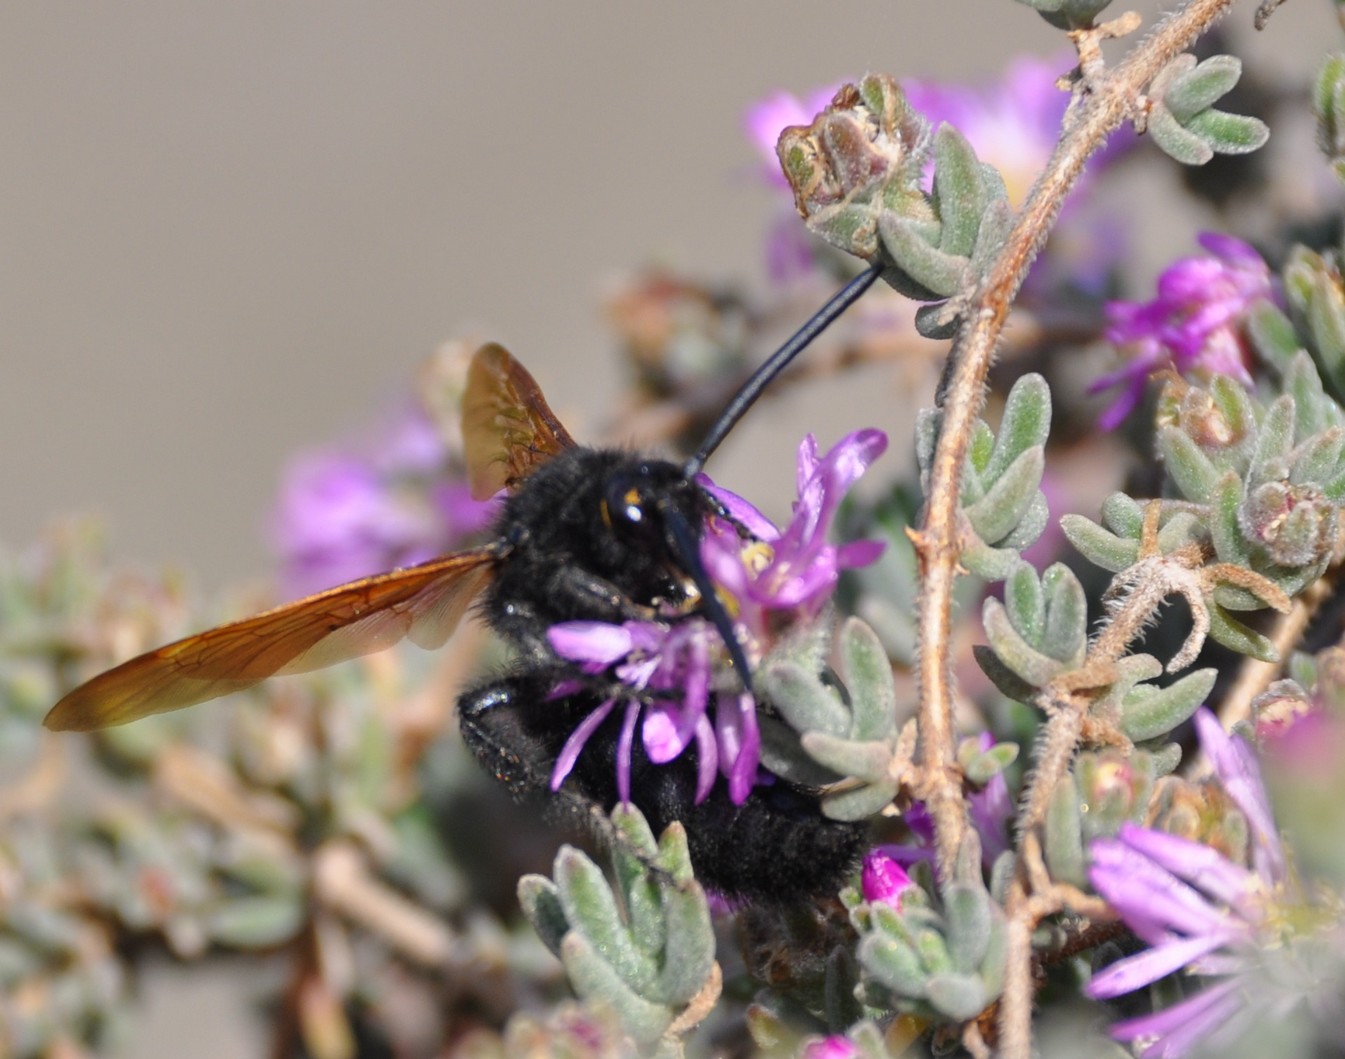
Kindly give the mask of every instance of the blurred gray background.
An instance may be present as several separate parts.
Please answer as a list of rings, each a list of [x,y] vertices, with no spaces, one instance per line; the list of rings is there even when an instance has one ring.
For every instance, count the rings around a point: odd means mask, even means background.
[[[604,282],[647,262],[763,285],[763,230],[776,202],[751,175],[757,160],[740,127],[744,108],[776,87],[801,92],[870,70],[946,79],[991,78],[1015,52],[1057,52],[1062,39],[1025,7],[1003,0],[855,0],[845,5],[752,0],[642,4],[253,2],[222,4],[49,2],[0,8],[0,480],[0,540],[25,544],[57,515],[94,511],[106,518],[118,558],[181,563],[208,591],[269,569],[263,526],[285,456],[370,422],[441,340],[472,330],[507,342],[536,372],[556,407],[597,425],[616,387],[599,298]],[[253,1042],[223,981],[184,979],[175,993],[166,974],[150,981],[147,1016],[125,1055],[253,1055]],[[1250,3],[1234,14],[1241,54],[1303,54],[1340,46],[1326,0],[1298,0],[1277,13],[1267,34],[1252,40]]]
[[[262,528],[285,455],[368,422],[440,341],[471,328],[509,343],[537,373],[558,408],[601,413],[615,386],[599,300],[603,282],[647,261],[762,284],[762,233],[774,200],[750,174],[757,160],[740,130],[743,108],[778,86],[798,92],[870,70],[944,78],[992,77],[1013,52],[1052,53],[1062,40],[1027,8],[1004,0],[867,0],[835,6],[761,0],[665,4],[415,3],[84,3],[61,0],[0,9],[0,415],[0,540],[21,545],[58,514],[94,511],[106,517],[118,557],[178,561],[208,589],[269,569]],[[1257,48],[1327,47],[1334,37],[1325,0],[1299,0],[1278,13]],[[846,28],[827,26],[822,10],[844,12]],[[1234,15],[1249,39],[1250,4]]]

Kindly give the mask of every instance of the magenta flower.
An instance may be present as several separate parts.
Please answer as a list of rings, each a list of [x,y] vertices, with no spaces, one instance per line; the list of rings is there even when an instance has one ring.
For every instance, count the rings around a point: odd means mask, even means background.
[[[455,468],[437,431],[423,412],[412,407],[366,443],[299,455],[286,467],[272,523],[272,536],[280,558],[283,589],[289,595],[304,595],[360,577],[420,562],[461,546],[467,538],[485,528],[494,515],[495,505],[473,501],[462,473]]]
[[[628,801],[633,747],[637,732],[649,761],[660,765],[674,760],[694,744],[698,769],[696,799],[704,800],[719,775],[724,777],[732,802],[742,804],[759,778],[760,741],[755,702],[727,667],[727,651],[712,622],[695,614],[677,621],[611,623],[592,621],[561,622],[547,631],[551,648],[586,674],[611,673],[631,694],[606,699],[577,726],[565,743],[552,771],[551,789],[558,789],[572,770],[592,733],[619,707],[624,714],[617,750],[618,797]],[[842,570],[875,560],[883,548],[879,541],[835,546],[827,541],[830,524],[845,493],[887,445],[883,432],[869,429],[846,436],[820,459],[811,434],[799,448],[798,496],[790,523],[782,532],[745,500],[706,482],[706,487],[724,504],[729,515],[757,538],[744,542],[735,528],[714,518],[702,541],[702,558],[709,575],[729,602],[739,641],[750,664],[756,666],[769,648],[775,631],[790,623],[815,617],[833,591]],[[574,687],[568,681],[553,694],[568,694]]]
[[[1206,845],[1126,823],[1116,837],[1092,841],[1090,877],[1094,886],[1149,948],[1116,962],[1094,975],[1086,991],[1095,998],[1111,998],[1137,990],[1180,970],[1209,980],[1205,987],[1169,1009],[1115,1023],[1110,1032],[1119,1040],[1139,1042],[1141,1057],[1167,1059],[1185,1055],[1198,1043],[1208,1048],[1231,1042],[1260,1020],[1285,1018],[1298,1007],[1329,1009],[1334,991],[1312,967],[1311,946],[1327,930],[1338,935],[1339,923],[1329,921],[1323,909],[1310,908],[1289,872],[1255,759],[1248,744],[1225,733],[1214,716],[1204,708],[1195,715],[1201,741],[1222,786],[1247,819],[1251,840],[1251,868],[1232,862]],[[1294,936],[1306,924],[1316,929],[1305,938]]]
[[[915,885],[903,866],[884,848],[879,847],[870,851],[864,858],[861,873],[861,892],[866,902],[888,904],[900,912],[904,895]]]
[[[812,1041],[806,1044],[802,1052],[802,1059],[858,1059],[860,1053],[858,1047],[846,1037],[834,1035],[821,1039]]]
[[[1264,260],[1248,244],[1230,236],[1209,232],[1200,234],[1198,242],[1214,256],[1195,255],[1175,261],[1159,278],[1156,297],[1147,303],[1110,302],[1106,309],[1110,324],[1104,336],[1129,359],[1123,367],[1096,380],[1089,388],[1091,393],[1120,386],[1120,391],[1099,422],[1108,431],[1119,425],[1139,404],[1150,374],[1169,365],[1181,373],[1204,380],[1219,374],[1230,377],[1250,388],[1252,381],[1249,367],[1251,353],[1241,327],[1255,304],[1274,297],[1271,274]]]

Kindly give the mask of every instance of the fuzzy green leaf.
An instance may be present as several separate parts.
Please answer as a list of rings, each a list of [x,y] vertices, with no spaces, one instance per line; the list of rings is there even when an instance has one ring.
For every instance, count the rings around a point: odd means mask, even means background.
[[[964,509],[966,516],[979,537],[988,544],[994,545],[1009,535],[1019,524],[1036,498],[1045,465],[1044,448],[1035,446],[1020,454],[998,478],[979,501]]]
[[[890,742],[886,740],[861,742],[818,731],[811,731],[803,734],[801,741],[803,747],[815,760],[836,772],[840,776],[850,776],[869,781],[878,781],[885,778],[892,753]]]
[[[671,1025],[674,1013],[669,1007],[645,999],[632,989],[595,944],[577,932],[570,932],[562,942],[561,959],[572,987],[581,998],[605,1003],[611,1006],[624,1030],[645,1049],[654,1044]]]
[[[978,970],[988,945],[992,914],[988,892],[981,888],[962,884],[953,884],[946,888],[944,898],[948,937],[948,950],[953,968],[964,973],[973,973]]]
[[[886,933],[873,933],[864,937],[860,943],[857,954],[861,964],[877,981],[900,997],[919,999],[925,996],[927,976],[919,958],[910,946],[904,942]]]
[[[1276,306],[1267,299],[1253,305],[1246,319],[1245,326],[1259,355],[1283,375],[1293,357],[1302,350],[1302,344],[1289,318]]]
[[[926,997],[933,1006],[951,1019],[959,1021],[973,1019],[989,1004],[992,998],[978,975],[948,972],[933,975],[929,978],[926,988]]]
[[[851,617],[845,622],[840,632],[839,674],[852,699],[851,736],[858,740],[877,740],[893,737],[896,731],[896,693],[891,664],[881,643],[872,629],[861,620]]]
[[[1204,60],[1188,72],[1176,78],[1163,96],[1163,103],[1179,123],[1186,124],[1194,117],[1212,106],[1235,86],[1241,75],[1242,67],[1240,60],[1230,55],[1215,55]]]
[[[1209,109],[1193,117],[1186,125],[1187,130],[1200,138],[1216,153],[1226,155],[1239,155],[1253,152],[1263,146],[1269,137],[1269,127],[1262,121],[1254,117],[1229,113],[1214,109]]]
[[[1279,655],[1270,640],[1233,618],[1223,607],[1216,604],[1209,608],[1210,626],[1210,638],[1233,651],[1267,662],[1279,662]]]
[[[977,644],[973,648],[974,657],[982,670],[1000,692],[1011,700],[1025,704],[1032,704],[1039,690],[1025,681],[1001,662],[989,646]]]
[[[680,887],[664,886],[664,892],[667,928],[663,944],[662,964],[656,989],[651,997],[678,1007],[684,1006],[695,997],[704,985],[712,969],[715,953],[715,938],[707,901],[703,890],[695,883]]]
[[[959,290],[968,274],[969,260],[964,256],[950,255],[926,242],[911,223],[894,213],[884,212],[879,219],[879,231],[884,250],[897,267],[922,287],[941,297],[949,297]]]
[[[872,818],[890,805],[897,792],[897,786],[894,781],[865,783],[861,786],[824,795],[821,802],[824,815],[831,819],[843,822],[856,822]]]
[[[520,877],[517,886],[517,895],[521,909],[536,933],[549,950],[559,958],[562,940],[569,929],[569,923],[562,906],[558,889],[551,880],[541,874],[530,874]]]
[[[1051,395],[1049,386],[1040,374],[1030,373],[1019,378],[1012,387],[1008,396],[990,460],[986,466],[986,473],[991,480],[999,478],[1012,463],[1028,450],[1045,445],[1049,435],[1051,420]]]
[[[1021,562],[1004,584],[1004,605],[1014,628],[1034,647],[1041,647],[1046,621],[1046,608],[1045,597],[1035,569],[1028,562]]]
[[[1043,687],[1065,668],[1060,662],[1045,655],[1031,646],[1013,626],[1008,614],[1003,605],[996,599],[988,598],[983,605],[983,625],[987,639],[999,659],[1011,670],[1034,687]]]
[[[565,916],[572,928],[571,933],[580,933],[600,952],[618,977],[639,993],[647,993],[655,983],[655,966],[649,955],[637,949],[626,926],[622,921],[614,896],[601,871],[588,857],[567,845],[556,856],[554,874]]]
[[[764,697],[774,705],[791,727],[800,732],[822,732],[841,737],[850,735],[850,714],[833,689],[826,686],[815,673],[791,661],[780,661],[768,665],[755,675],[755,680]]]
[[[1119,572],[1134,564],[1139,554],[1139,540],[1119,537],[1081,515],[1067,514],[1060,518],[1061,529],[1072,545],[1089,561],[1108,571]]]
[[[1057,563],[1048,568],[1041,579],[1046,595],[1046,623],[1038,646],[1048,655],[1074,667],[1081,665],[1086,651],[1088,610],[1086,597],[1082,586],[1071,570],[1062,564]]]
[[[971,145],[955,127],[944,122],[934,136],[934,194],[942,227],[939,249],[945,254],[955,258],[967,258],[972,252],[986,204],[987,192],[981,166]]]
[[[1073,775],[1066,775],[1055,788],[1048,805],[1045,822],[1044,849],[1047,866],[1053,878],[1079,886],[1086,886],[1086,861],[1082,838],[1082,816],[1078,789]]]
[[[1154,142],[1160,149],[1180,163],[1187,165],[1203,165],[1213,158],[1214,152],[1211,146],[1202,138],[1181,125],[1165,107],[1160,104],[1153,108],[1149,116],[1147,131]]]
[[[1118,492],[1110,495],[1103,503],[1101,509],[1102,525],[1108,530],[1122,538],[1138,540],[1142,533],[1144,510],[1142,505],[1125,493]]]
[[[1171,731],[1191,717],[1205,700],[1212,689],[1218,674],[1216,669],[1208,668],[1192,672],[1164,688],[1158,688],[1151,685],[1138,685],[1123,701],[1120,720],[1122,731],[1133,741],[1138,742],[1156,738]]]
[[[1220,472],[1190,436],[1175,427],[1168,426],[1160,429],[1157,438],[1158,451],[1172,480],[1185,498],[1200,503],[1206,503],[1220,478]]]

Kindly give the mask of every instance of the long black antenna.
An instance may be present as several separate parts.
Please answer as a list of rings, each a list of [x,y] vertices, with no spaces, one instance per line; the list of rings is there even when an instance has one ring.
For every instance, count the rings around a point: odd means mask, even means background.
[[[758,397],[763,389],[806,347],[877,280],[883,270],[880,264],[871,267],[846,284],[783,345],[754,372],[725,408],[695,454],[689,458],[684,466],[684,473],[689,479],[700,473],[705,462]]]

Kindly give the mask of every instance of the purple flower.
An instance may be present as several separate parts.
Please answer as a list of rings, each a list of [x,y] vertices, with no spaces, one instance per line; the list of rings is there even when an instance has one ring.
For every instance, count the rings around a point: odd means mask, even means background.
[[[462,545],[466,538],[486,527],[494,513],[494,504],[475,502],[462,475],[456,472],[437,430],[421,410],[412,408],[396,418],[366,444],[310,452],[294,458],[285,471],[272,523],[272,536],[281,561],[283,587],[288,595],[303,595],[367,575],[423,561]]]
[[[1321,926],[1321,916],[1309,914],[1289,874],[1255,759],[1248,744],[1225,733],[1216,718],[1204,708],[1195,715],[1198,732],[1224,790],[1246,817],[1251,837],[1251,868],[1236,864],[1205,844],[1127,823],[1115,837],[1091,842],[1091,882],[1148,948],[1114,963],[1094,975],[1086,991],[1095,998],[1110,998],[1134,991],[1181,970],[1211,979],[1207,987],[1165,1010],[1114,1024],[1110,1033],[1119,1040],[1142,1042],[1141,1056],[1168,1059],[1184,1055],[1198,1042],[1210,1047],[1233,1040],[1258,1020],[1284,1017],[1318,982],[1292,980],[1281,965],[1273,976],[1263,974],[1272,953],[1282,953],[1294,942],[1293,925],[1313,921]]]
[[[620,706],[623,725],[617,747],[618,794],[623,801],[629,800],[632,754],[637,733],[648,760],[658,765],[674,760],[694,744],[698,769],[697,802],[707,797],[718,775],[725,778],[731,800],[741,805],[759,778],[760,740],[755,703],[728,669],[726,647],[712,623],[696,614],[675,621],[609,623],[590,620],[558,623],[547,631],[552,650],[587,674],[612,673],[631,694],[606,699],[581,722],[567,740],[552,772],[551,787],[557,790],[573,768],[592,733]],[[788,623],[814,618],[830,596],[842,570],[873,561],[883,549],[878,541],[835,546],[826,541],[829,527],[844,494],[887,445],[883,432],[868,429],[847,435],[820,459],[811,434],[799,448],[798,496],[789,525],[782,532],[745,500],[706,481],[705,486],[721,501],[732,518],[757,538],[744,542],[736,528],[714,518],[702,541],[702,560],[735,616],[735,630],[749,663],[756,666],[769,648],[774,632]],[[567,694],[574,689],[569,681],[553,695]]]
[[[914,884],[902,865],[885,848],[879,847],[870,851],[863,860],[861,876],[861,890],[864,900],[870,903],[885,903],[900,911],[904,895]]]
[[[804,1048],[802,1054],[802,1059],[857,1059],[860,1054],[857,1046],[846,1037],[834,1035],[823,1039],[810,1041]]]
[[[936,127],[944,121],[958,129],[967,139],[981,160],[998,169],[1004,177],[1011,205],[1019,206],[1054,148],[1069,96],[1054,85],[1057,79],[1069,66],[1068,60],[1048,61],[1029,56],[1013,60],[999,81],[978,86],[914,80],[902,82],[909,102]]]
[[[1275,297],[1270,272],[1264,260],[1248,244],[1230,236],[1209,232],[1200,234],[1198,243],[1214,256],[1195,255],[1178,260],[1161,273],[1155,298],[1147,303],[1110,302],[1106,309],[1110,324],[1104,336],[1129,358],[1123,367],[1094,381],[1090,393],[1120,386],[1120,391],[1100,420],[1101,427],[1111,431],[1140,403],[1149,375],[1169,364],[1182,374],[1204,379],[1221,374],[1251,387],[1250,352],[1241,329],[1248,313],[1257,303]]]

